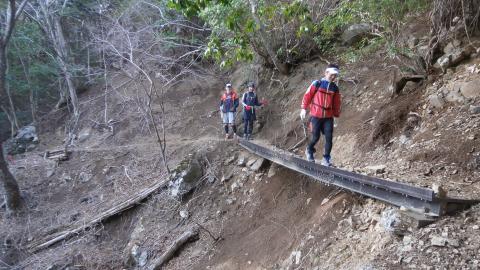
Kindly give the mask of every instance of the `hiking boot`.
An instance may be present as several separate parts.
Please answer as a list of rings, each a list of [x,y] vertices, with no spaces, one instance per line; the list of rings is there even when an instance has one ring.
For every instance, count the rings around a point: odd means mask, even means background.
[[[315,162],[314,156],[313,153],[311,153],[308,149],[308,147],[305,151],[306,159],[311,162]]]
[[[247,140],[252,140],[251,134],[247,134]]]
[[[331,159],[328,157],[323,157],[322,162],[321,160],[321,165],[329,167],[332,166]]]
[[[243,137],[245,140],[248,140],[248,134],[244,134]]]
[[[225,134],[225,140],[228,140],[230,138],[229,134]]]

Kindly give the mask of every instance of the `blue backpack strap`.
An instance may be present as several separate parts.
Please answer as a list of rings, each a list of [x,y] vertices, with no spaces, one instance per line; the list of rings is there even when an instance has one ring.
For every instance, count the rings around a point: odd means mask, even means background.
[[[316,80],[311,83],[314,85],[314,88],[315,86],[313,96],[315,96],[318,91],[318,89],[319,89],[321,85],[321,81]]]

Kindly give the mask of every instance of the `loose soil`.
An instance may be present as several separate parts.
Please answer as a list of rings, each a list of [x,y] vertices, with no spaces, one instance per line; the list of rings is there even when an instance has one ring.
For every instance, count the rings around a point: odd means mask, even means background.
[[[19,217],[6,218],[4,210],[0,210],[0,239],[3,244],[1,269],[135,269],[128,259],[133,244],[148,254],[146,268],[183,232],[195,226],[202,226],[199,240],[188,244],[166,265],[165,269],[315,269],[340,269],[405,268],[409,266],[395,251],[404,250],[404,240],[387,232],[381,225],[382,213],[391,210],[388,206],[328,187],[286,169],[277,168],[273,177],[267,176],[272,164],[267,164],[257,173],[235,164],[241,154],[249,160],[258,158],[241,149],[233,140],[225,141],[217,109],[224,81],[232,81],[235,86],[243,85],[253,67],[258,78],[258,96],[268,100],[269,104],[259,111],[254,133],[255,138],[287,150],[304,139],[304,128],[298,116],[301,97],[312,80],[320,78],[326,65],[319,59],[297,66],[287,78],[257,66],[240,66],[220,76],[213,72],[202,79],[186,80],[171,89],[165,89],[164,99],[165,111],[162,116],[159,98],[153,101],[155,118],[165,120],[168,164],[172,169],[187,155],[200,153],[202,164],[216,176],[215,182],[202,181],[196,189],[183,200],[174,200],[166,189],[159,190],[136,206],[74,237],[31,255],[26,247],[48,235],[71,226],[86,223],[93,216],[151,185],[167,178],[154,131],[145,112],[140,87],[121,75],[113,81],[123,87],[108,92],[108,118],[116,122],[113,133],[98,128],[104,121],[104,96],[101,88],[92,88],[80,96],[82,115],[76,133],[89,132],[88,138],[81,142],[77,140],[68,161],[57,163],[43,158],[44,151],[61,147],[65,138],[62,123],[69,117],[66,110],[53,112],[43,119],[40,126],[40,144],[35,151],[16,156],[10,167],[21,187],[28,211]],[[341,66],[345,81],[340,82],[344,105],[341,118],[336,121],[333,157],[334,165],[344,169],[373,175],[366,167],[372,165],[384,165],[386,170],[377,177],[429,187],[441,183],[450,194],[468,198],[480,198],[479,163],[480,117],[470,114],[467,106],[449,103],[442,110],[431,110],[427,97],[437,89],[430,82],[394,97],[388,90],[393,71],[401,62],[389,59],[379,51],[370,60]],[[441,235],[446,227],[461,228],[457,236],[469,256],[475,244],[465,235],[478,230],[478,210],[448,217],[426,231],[411,229],[416,240],[433,232]],[[466,66],[480,65],[479,57],[469,60],[448,74],[438,76],[436,83],[442,85],[454,80],[461,81],[472,75],[466,71]],[[429,256],[421,245],[411,245],[410,263],[429,266]],[[447,246],[442,250],[432,248],[440,256],[460,248]],[[408,119],[412,112],[421,119],[413,126]],[[292,151],[303,156],[305,142]],[[439,259],[439,268],[448,268],[448,261]],[[224,183],[220,180],[231,172],[234,176]],[[458,262],[475,268],[459,255]],[[180,218],[179,211],[188,211],[188,218]],[[237,118],[240,136],[242,128],[240,113]],[[479,105],[477,98],[466,105]],[[210,235],[223,238],[216,242]],[[224,163],[233,157],[233,163]]]

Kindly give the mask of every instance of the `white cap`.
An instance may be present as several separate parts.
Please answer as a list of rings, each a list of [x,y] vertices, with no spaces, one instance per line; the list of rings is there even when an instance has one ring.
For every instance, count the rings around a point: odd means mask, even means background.
[[[339,74],[339,70],[337,68],[329,67],[331,68],[327,68],[326,71],[327,72],[331,74]]]
[[[232,84],[228,83],[227,82],[226,87],[230,88],[231,86],[232,88]]]

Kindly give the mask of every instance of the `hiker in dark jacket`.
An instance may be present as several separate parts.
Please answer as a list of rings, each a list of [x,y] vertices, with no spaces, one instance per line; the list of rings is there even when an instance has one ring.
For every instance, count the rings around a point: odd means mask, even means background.
[[[339,67],[333,64],[328,66],[325,72],[325,77],[320,80],[313,81],[304,95],[302,102],[300,116],[302,120],[306,117],[307,109],[310,109],[310,118],[309,123],[312,133],[312,137],[307,147],[306,153],[307,160],[314,162],[315,145],[320,138],[321,133],[323,133],[325,137],[325,148],[323,157],[321,164],[325,166],[331,166],[331,154],[333,137],[334,121],[334,117],[339,117],[341,110],[341,96],[338,88],[334,81],[339,73]]]
[[[231,126],[233,131],[233,136],[236,137],[237,135],[237,131],[235,123],[235,116],[237,108],[239,105],[239,101],[238,96],[236,92],[232,87],[231,83],[227,83],[225,89],[225,91],[222,96],[220,102],[220,109],[225,131],[225,137],[226,139],[230,138],[229,131],[229,126]]]
[[[255,87],[254,83],[249,83],[247,92],[243,94],[242,99],[242,105],[244,109],[243,111],[244,129],[244,138],[248,140],[251,139],[251,136],[253,128],[253,123],[256,119],[256,107],[264,105],[259,102],[255,91]]]

